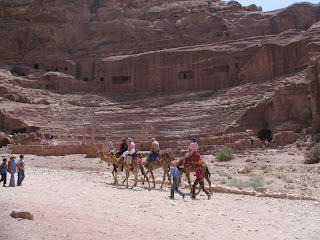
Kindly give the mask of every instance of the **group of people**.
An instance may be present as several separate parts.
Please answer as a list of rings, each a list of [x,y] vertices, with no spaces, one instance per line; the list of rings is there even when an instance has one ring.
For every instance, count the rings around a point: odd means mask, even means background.
[[[274,149],[277,149],[277,142],[274,140],[268,141],[270,140],[263,140],[259,139],[258,141],[259,147],[263,149],[263,150],[271,147]],[[250,143],[252,145],[253,145],[253,141],[251,138]]]
[[[1,179],[0,182],[3,182],[3,187],[6,187],[7,181],[7,173],[9,172],[11,176],[10,177],[9,185],[10,187],[14,187],[16,186],[15,179],[15,174],[18,173],[17,186],[21,186],[23,181],[25,177],[25,168],[24,155],[20,155],[20,157],[19,161],[16,160],[16,156],[11,156],[9,161],[8,162],[7,158],[3,158],[3,162],[0,166]]]
[[[178,192],[184,199],[185,194],[178,188],[178,183],[181,176],[179,171],[174,161],[172,161],[170,168],[170,173],[172,177],[172,184],[169,198],[174,200],[174,191]],[[197,161],[195,164],[195,173],[196,179],[192,187],[192,194],[191,198],[195,198],[196,194],[195,195],[195,190],[198,184],[200,184],[201,189],[206,193],[209,199],[210,199],[211,194],[204,188],[203,173],[200,165]],[[118,152],[117,153],[118,156],[123,156],[125,160],[128,155],[132,155],[136,152],[134,143],[130,137],[127,140],[123,138]],[[199,147],[196,141],[196,138],[193,137],[190,144],[187,152],[180,161],[182,162],[181,168],[185,166],[186,159],[194,154],[194,153],[199,151]],[[154,138],[152,138],[151,150],[149,151],[148,161],[152,161],[161,155],[159,142]]]
[[[116,154],[119,158],[122,155],[124,157],[125,161],[130,161],[126,159],[128,155],[132,156],[136,153],[135,144],[130,136],[127,140],[124,138],[123,137],[122,141],[119,146],[119,149]],[[151,150],[149,154],[148,160],[151,161],[154,159],[155,159],[160,156],[160,147],[158,141],[157,142],[155,138],[152,138],[152,143]]]

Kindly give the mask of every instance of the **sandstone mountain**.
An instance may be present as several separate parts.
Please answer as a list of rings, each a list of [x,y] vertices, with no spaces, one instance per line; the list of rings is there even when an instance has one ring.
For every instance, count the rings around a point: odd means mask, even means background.
[[[2,0],[0,4],[0,64],[0,114],[1,146],[11,142],[18,144],[33,143],[53,144],[48,135],[53,135],[56,143],[81,143],[81,128],[96,128],[97,141],[118,141],[123,137],[132,136],[139,144],[141,128],[155,128],[157,137],[165,148],[185,148],[190,136],[198,136],[203,151],[211,152],[223,145],[229,145],[237,149],[249,148],[248,139],[260,137],[267,138],[271,136],[280,144],[287,144],[308,136],[312,136],[320,131],[319,107],[320,4],[295,4],[285,9],[264,13],[261,8],[254,5],[242,6],[234,1],[117,0],[111,1],[98,0],[48,1],[44,0],[14,1]]]

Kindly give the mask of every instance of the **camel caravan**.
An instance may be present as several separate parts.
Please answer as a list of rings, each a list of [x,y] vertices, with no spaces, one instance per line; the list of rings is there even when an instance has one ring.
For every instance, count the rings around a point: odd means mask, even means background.
[[[202,176],[200,177],[206,179],[209,186],[209,191],[210,195],[202,188],[207,194],[209,199],[211,194],[211,186],[210,173],[208,168],[198,152],[199,148],[194,137],[185,156],[177,161],[174,158],[170,153],[160,151],[159,143],[153,137],[151,151],[145,160],[143,160],[141,154],[135,150],[135,145],[131,138],[127,138],[129,140],[123,139],[118,152],[110,151],[106,152],[98,151],[97,155],[102,162],[106,162],[113,165],[112,174],[114,178],[114,184],[119,185],[118,175],[125,170],[125,178],[122,184],[126,183],[126,188],[129,188],[128,181],[130,172],[134,173],[134,182],[131,189],[137,186],[139,169],[143,178],[142,183],[143,186],[146,179],[149,192],[151,189],[148,174],[151,175],[153,182],[153,188],[155,188],[155,180],[153,171],[159,169],[163,169],[163,176],[160,188],[162,188],[167,177],[168,181],[168,185],[172,185],[171,180],[170,167],[176,166],[180,174],[180,179],[179,183],[181,182],[181,178],[184,174],[186,175],[191,193],[195,191],[192,187],[190,177],[190,173],[194,173],[200,171]]]

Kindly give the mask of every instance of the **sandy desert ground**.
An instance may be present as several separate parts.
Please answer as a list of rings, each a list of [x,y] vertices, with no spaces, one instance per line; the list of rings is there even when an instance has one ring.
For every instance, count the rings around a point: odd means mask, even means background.
[[[176,193],[175,200],[169,200],[169,189],[167,185],[163,189],[159,189],[159,184],[150,191],[139,182],[137,187],[132,190],[126,189],[124,185],[114,186],[110,167],[105,163],[100,163],[98,158],[86,159],[84,155],[54,156],[47,157],[26,155],[26,177],[22,187],[0,187],[0,240],[12,239],[16,240],[35,239],[170,239],[306,239],[319,239],[320,207],[319,201],[296,200],[218,193],[214,193],[209,201],[202,191],[195,201],[186,196],[184,200]],[[302,165],[303,155],[298,149],[288,149],[279,150],[253,150],[236,155],[235,159],[227,163],[217,162],[213,156],[204,156],[212,174],[213,185],[236,187],[253,187],[247,185],[251,180],[261,183],[269,191],[311,196],[319,198],[319,175],[320,165]],[[14,210],[23,210],[31,212],[34,216],[34,220],[13,219],[9,214]],[[255,167],[250,173],[242,174],[237,172],[248,164]],[[162,171],[157,170],[157,180],[161,179]],[[187,187],[181,189],[189,194]],[[129,182],[132,184],[132,174]],[[183,179],[183,186],[187,185]],[[1,157],[8,156],[2,153]]]

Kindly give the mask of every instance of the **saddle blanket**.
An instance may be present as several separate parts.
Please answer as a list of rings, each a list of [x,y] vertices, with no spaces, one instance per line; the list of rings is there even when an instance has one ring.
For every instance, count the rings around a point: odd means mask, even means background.
[[[195,162],[197,162],[200,158],[200,154],[198,152],[194,152],[191,156],[187,158],[185,164],[185,168],[192,168]]]

